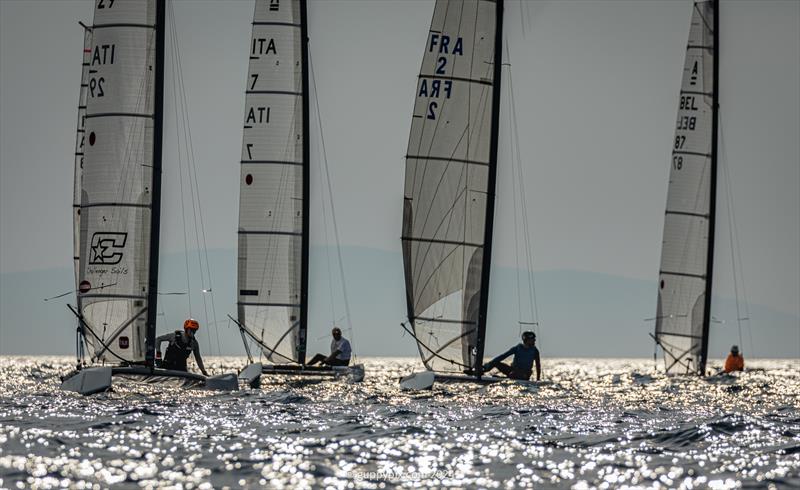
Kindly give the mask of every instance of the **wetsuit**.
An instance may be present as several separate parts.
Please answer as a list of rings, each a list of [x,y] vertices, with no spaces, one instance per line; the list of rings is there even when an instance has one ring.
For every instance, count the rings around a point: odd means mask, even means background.
[[[187,361],[190,355],[194,354],[198,367],[207,376],[199,350],[199,344],[196,339],[180,331],[175,331],[174,333],[161,336],[156,339],[156,343],[157,351],[160,351],[160,346],[162,342],[169,342],[168,346],[163,358],[162,367],[166,369],[188,372]]]
[[[483,366],[483,371],[487,372],[495,367],[509,378],[521,380],[529,380],[532,373],[533,363],[536,362],[538,368],[540,360],[540,355],[538,349],[534,346],[527,348],[523,344],[519,344],[493,359],[488,363]],[[510,366],[501,361],[513,354],[514,358]]]

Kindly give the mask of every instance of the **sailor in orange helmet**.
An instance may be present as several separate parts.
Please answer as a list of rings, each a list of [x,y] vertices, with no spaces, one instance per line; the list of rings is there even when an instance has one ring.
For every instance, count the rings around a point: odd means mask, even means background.
[[[169,342],[161,367],[172,370],[182,371],[187,372],[187,360],[193,352],[197,364],[203,375],[209,376],[205,369],[200,353],[198,340],[194,337],[199,328],[199,323],[196,319],[189,318],[183,323],[184,331],[176,330],[174,333],[161,336],[156,339],[156,357],[161,358],[160,346],[164,342]]]
[[[724,372],[729,373],[733,371],[744,371],[744,362],[743,357],[740,353],[737,345],[733,345],[730,353],[725,361]]]

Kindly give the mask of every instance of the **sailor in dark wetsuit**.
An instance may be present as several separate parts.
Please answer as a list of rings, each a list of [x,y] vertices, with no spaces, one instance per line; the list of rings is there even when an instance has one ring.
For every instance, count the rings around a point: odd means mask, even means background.
[[[540,355],[538,350],[535,345],[536,339],[536,334],[528,330],[522,334],[523,343],[517,345],[483,365],[483,372],[486,373],[492,369],[496,368],[508,377],[513,379],[522,380],[529,380],[531,376],[534,361],[536,365],[536,380],[539,381],[541,373]],[[506,364],[501,361],[513,354],[515,356],[511,365]]]
[[[199,324],[196,320],[189,318],[184,323],[184,333],[178,330],[173,333],[157,337],[156,342],[156,357],[160,359],[161,355],[160,347],[163,342],[169,342],[161,367],[165,369],[188,372],[187,365],[187,360],[193,352],[197,364],[203,375],[209,376],[205,369],[199,350],[199,344],[195,336],[196,333],[199,328]]]

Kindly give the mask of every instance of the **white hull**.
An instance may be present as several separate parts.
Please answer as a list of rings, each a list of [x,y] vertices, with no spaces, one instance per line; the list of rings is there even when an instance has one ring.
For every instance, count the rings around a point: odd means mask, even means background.
[[[203,388],[211,390],[230,391],[238,390],[238,382],[235,374],[229,373],[207,377],[192,373],[156,368],[152,370],[144,367],[131,367],[127,366],[113,367],[89,367],[74,372],[62,378],[61,390],[72,391],[84,395],[89,395],[106,391],[110,389],[115,379],[121,379],[138,383],[166,385],[185,388]]]

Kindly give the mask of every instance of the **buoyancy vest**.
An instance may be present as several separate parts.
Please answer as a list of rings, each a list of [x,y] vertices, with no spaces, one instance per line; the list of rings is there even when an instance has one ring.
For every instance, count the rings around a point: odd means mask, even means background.
[[[167,369],[182,371],[187,371],[187,361],[192,352],[192,341],[186,342],[185,343],[183,333],[179,330],[177,330],[173,340],[169,342],[164,358],[163,367]]]

